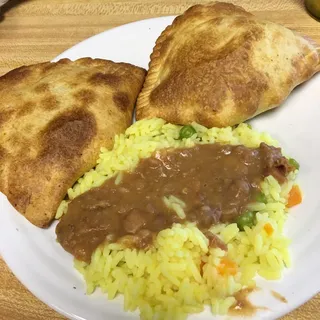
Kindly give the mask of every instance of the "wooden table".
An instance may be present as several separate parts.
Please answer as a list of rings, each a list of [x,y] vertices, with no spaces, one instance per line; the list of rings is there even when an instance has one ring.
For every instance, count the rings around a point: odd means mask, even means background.
[[[18,66],[50,60],[62,52],[80,41],[105,30],[133,21],[158,16],[178,14],[197,2],[193,1],[165,0],[161,1],[143,0],[138,1],[106,0],[33,0],[25,1],[11,0],[0,12],[0,75]],[[38,300],[22,286],[0,258],[0,320],[65,319]],[[320,23],[310,17],[304,8],[302,0],[233,0],[232,2],[242,6],[260,16],[294,29],[313,38],[320,44]],[[283,318],[283,320],[320,319],[320,294],[301,307]]]

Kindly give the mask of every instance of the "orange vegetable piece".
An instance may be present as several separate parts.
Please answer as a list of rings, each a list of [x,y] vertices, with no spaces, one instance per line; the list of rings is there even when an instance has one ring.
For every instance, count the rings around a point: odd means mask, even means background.
[[[267,223],[264,225],[264,229],[269,236],[271,236],[273,234],[274,230],[271,224],[269,223]]]
[[[294,185],[289,193],[287,205],[287,208],[290,208],[301,203],[302,201],[302,194],[300,189],[298,185]]]
[[[233,261],[225,257],[223,257],[220,262],[220,263],[217,268],[219,274],[224,276],[225,275],[235,275],[237,272],[237,264]]]

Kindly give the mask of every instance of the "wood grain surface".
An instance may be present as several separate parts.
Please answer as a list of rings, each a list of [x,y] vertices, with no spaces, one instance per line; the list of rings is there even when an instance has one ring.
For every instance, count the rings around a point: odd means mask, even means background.
[[[181,13],[191,5],[206,1],[182,1],[174,0],[154,1],[150,0],[132,1],[115,0],[111,1],[95,0],[35,0],[19,1],[11,0],[0,10],[0,75],[18,66],[50,60],[62,52],[80,41],[110,28],[130,22],[147,18],[168,15],[175,15]],[[19,282],[0,258],[0,320],[21,320],[50,319],[56,320],[65,318],[59,315],[37,299]],[[320,44],[320,23],[311,17],[306,11],[302,0],[234,0],[228,1],[239,5],[261,17],[285,25],[313,38]],[[282,320],[291,320],[320,319],[320,294],[284,318]]]

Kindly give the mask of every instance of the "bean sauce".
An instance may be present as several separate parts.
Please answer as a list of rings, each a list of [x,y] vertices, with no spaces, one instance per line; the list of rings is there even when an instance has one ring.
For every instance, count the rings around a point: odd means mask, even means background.
[[[223,222],[232,222],[246,210],[246,206],[252,201],[259,191],[260,184],[263,178],[271,174],[281,183],[285,181],[287,173],[292,170],[286,158],[282,156],[281,150],[262,143],[259,148],[248,148],[242,145],[237,146],[217,144],[209,144],[197,145],[191,148],[159,150],[149,158],[141,160],[133,172],[123,172],[120,184],[115,184],[116,177],[109,179],[101,186],[90,190],[79,196],[70,202],[67,213],[63,216],[56,229],[57,238],[64,249],[74,255],[77,259],[89,262],[93,251],[104,242],[113,242],[120,241],[129,247],[145,249],[151,246],[157,233],[177,222],[182,223],[186,221],[195,222],[199,228],[205,232],[213,225]],[[164,197],[174,196],[184,203],[183,210],[185,217],[181,218],[164,201]],[[221,247],[223,244],[213,241],[209,241]]]

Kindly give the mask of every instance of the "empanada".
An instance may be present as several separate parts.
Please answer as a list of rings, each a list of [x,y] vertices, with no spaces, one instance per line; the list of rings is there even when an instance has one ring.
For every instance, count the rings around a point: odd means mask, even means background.
[[[279,106],[296,86],[305,81],[320,70],[319,54],[320,50],[308,40],[293,31],[274,23],[260,20],[240,7],[225,3],[215,3],[193,6],[166,28],[158,39],[153,51],[144,87],[138,98],[136,114],[136,119],[159,117],[176,124],[186,124],[195,121],[209,127],[215,126],[222,127],[238,124],[263,112]]]
[[[73,62],[67,59],[54,63],[49,62],[20,68],[12,71],[0,78],[0,189],[16,209],[35,225],[45,228],[51,222],[60,203],[66,195],[67,189],[71,187],[82,174],[94,167],[101,147],[112,148],[114,135],[123,132],[132,123],[132,114],[136,99],[144,81],[145,70],[133,65],[98,59],[83,58]]]

